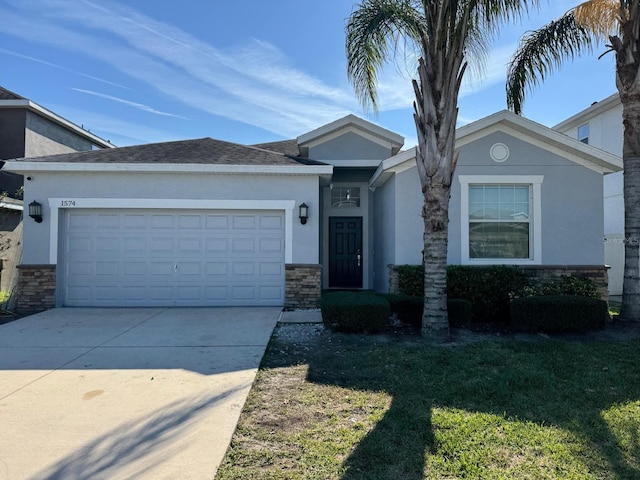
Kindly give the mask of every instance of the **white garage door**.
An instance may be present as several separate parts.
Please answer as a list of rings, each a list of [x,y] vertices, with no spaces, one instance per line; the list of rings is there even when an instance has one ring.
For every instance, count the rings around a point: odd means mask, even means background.
[[[62,236],[64,275],[63,281],[64,304],[68,306],[207,306],[282,305],[284,301],[284,214],[278,211],[132,210],[72,209],[66,211]]]

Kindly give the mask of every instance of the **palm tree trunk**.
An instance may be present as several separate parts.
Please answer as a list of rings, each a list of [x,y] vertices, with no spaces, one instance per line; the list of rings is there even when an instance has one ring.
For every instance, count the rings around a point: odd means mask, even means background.
[[[621,97],[623,108],[624,139],[623,144],[624,187],[625,227],[625,259],[621,318],[628,320],[640,321],[640,266],[639,262],[640,240],[640,88],[634,83],[634,88],[637,92],[621,92]]]
[[[425,300],[422,321],[422,336],[428,340],[439,343],[449,341],[449,324],[448,320],[446,287],[447,283],[447,255],[448,215],[450,191],[450,186],[435,183],[433,179],[429,179],[429,183],[423,189],[425,202],[424,202],[422,214],[424,221],[424,292]]]

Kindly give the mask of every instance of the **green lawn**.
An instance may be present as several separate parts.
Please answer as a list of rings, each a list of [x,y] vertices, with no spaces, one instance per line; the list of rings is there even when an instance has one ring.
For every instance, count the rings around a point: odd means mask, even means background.
[[[231,446],[217,474],[216,479],[616,479],[640,479],[640,340],[613,343],[547,340],[518,341],[506,339],[490,340],[458,346],[432,347],[417,341],[402,343],[384,338],[329,333],[316,326],[283,325],[277,328],[247,402]],[[301,341],[291,334],[307,329]]]

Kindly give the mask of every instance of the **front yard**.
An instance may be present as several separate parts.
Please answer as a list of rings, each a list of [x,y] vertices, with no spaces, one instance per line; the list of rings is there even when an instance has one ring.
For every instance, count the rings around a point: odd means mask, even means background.
[[[277,327],[223,463],[218,470],[217,479],[501,479],[640,479],[640,340],[612,341],[556,340],[535,336],[520,340],[497,337],[442,347],[428,346],[415,337],[364,336],[333,333],[318,325],[283,324]]]

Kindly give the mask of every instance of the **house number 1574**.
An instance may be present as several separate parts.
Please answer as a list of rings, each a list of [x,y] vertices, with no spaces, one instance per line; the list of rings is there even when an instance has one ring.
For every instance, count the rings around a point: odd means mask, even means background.
[[[75,207],[76,205],[76,204],[75,200],[62,200],[61,202],[61,206],[64,207]]]

